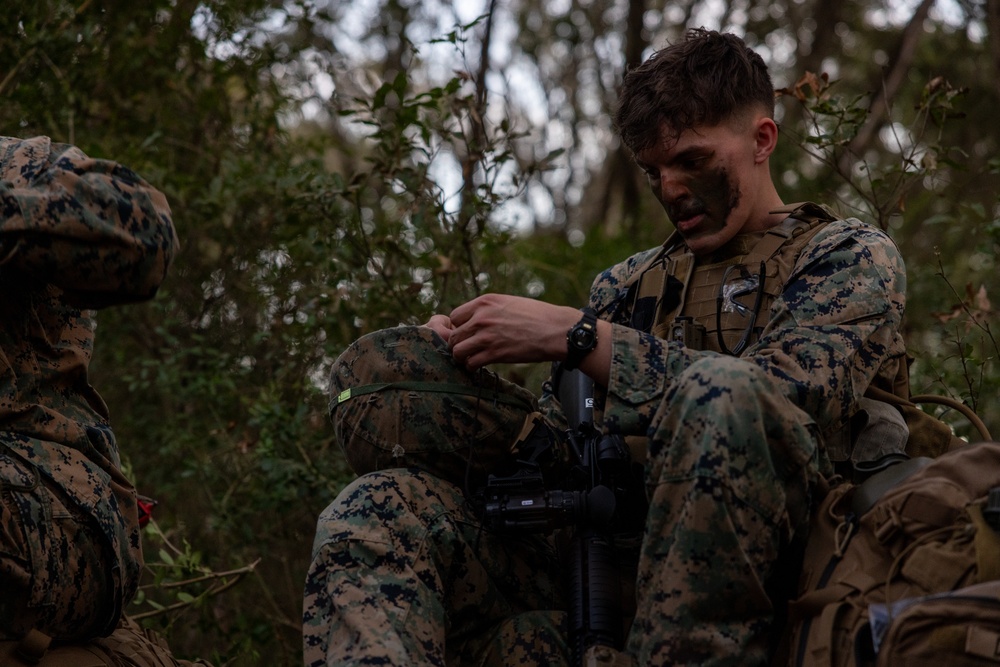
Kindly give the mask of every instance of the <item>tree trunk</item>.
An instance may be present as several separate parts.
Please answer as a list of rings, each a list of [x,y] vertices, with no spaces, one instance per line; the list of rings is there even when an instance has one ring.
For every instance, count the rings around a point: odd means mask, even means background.
[[[1000,0],[986,0],[986,23],[989,39],[989,44],[991,60],[994,73],[992,77],[993,84],[996,88],[998,98],[1000,98]]]

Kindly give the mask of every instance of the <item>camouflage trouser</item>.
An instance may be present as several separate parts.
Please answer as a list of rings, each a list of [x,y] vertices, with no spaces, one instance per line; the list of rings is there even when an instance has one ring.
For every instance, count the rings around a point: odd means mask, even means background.
[[[637,613],[626,648],[643,665],[764,665],[768,662],[777,611],[789,592],[781,589],[796,584],[797,553],[807,534],[812,485],[818,474],[819,440],[813,419],[778,393],[767,376],[753,364],[733,357],[707,357],[691,365],[674,383],[653,420],[646,474],[650,505],[637,582]]]
[[[364,475],[348,486],[321,515],[305,589],[304,642],[305,665],[462,665],[567,664],[561,575],[552,543],[538,536],[500,538],[483,530],[467,508],[459,487],[414,469],[392,469]]]
[[[62,491],[32,468],[0,452],[0,599],[0,639],[17,639],[36,629],[56,639],[71,641],[107,634],[116,626],[121,609],[121,595],[117,572],[111,565],[115,562],[107,539],[94,520],[71,503]]]
[[[646,471],[650,507],[636,581],[637,612],[625,647],[640,665],[766,665],[784,584],[795,585],[795,553],[807,533],[812,484],[818,473],[820,454],[816,427],[805,413],[784,399],[758,367],[736,358],[708,357],[693,364],[673,385],[653,419]],[[542,540],[499,538],[482,530],[466,507],[459,488],[423,471],[395,469],[364,475],[347,488],[321,515],[306,587],[304,623],[306,665],[495,664],[566,665],[565,631],[543,610],[564,609],[555,551]]]

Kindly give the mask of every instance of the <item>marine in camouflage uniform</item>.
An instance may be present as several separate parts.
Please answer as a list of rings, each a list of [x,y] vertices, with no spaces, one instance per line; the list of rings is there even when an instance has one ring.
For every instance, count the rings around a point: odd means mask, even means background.
[[[674,315],[689,315],[711,330],[736,292],[726,292],[725,268],[742,266],[760,239],[789,217],[765,169],[776,139],[770,81],[762,62],[735,37],[694,30],[682,44],[663,50],[626,77],[617,125],[679,232],[667,243],[688,252],[690,270],[667,269],[660,299],[656,319],[639,312],[642,276],[664,249],[641,253],[599,275],[591,290],[590,305],[598,314],[598,344],[578,364],[599,386],[600,417],[605,431],[643,440],[646,452],[645,486],[649,504],[635,582],[635,615],[624,649],[638,665],[766,665],[780,629],[782,606],[793,588],[811,508],[832,468],[828,444],[839,443],[869,385],[893,385],[905,353],[899,330],[904,308],[905,270],[897,248],[884,233],[856,219],[826,220],[764,262],[757,287],[778,282],[756,324],[748,320],[746,346],[727,342],[728,355],[709,335],[703,350],[665,336]],[[477,641],[492,642],[503,623],[492,604],[506,592],[487,562],[512,544],[506,539],[477,554],[475,537],[492,540],[463,509],[461,486],[442,481],[416,462],[410,470],[389,468],[361,476],[321,516],[306,593],[305,640],[306,664],[489,664],[462,652],[470,643],[470,611],[489,607]],[[580,313],[516,296],[485,295],[429,322],[461,363],[472,369],[494,362],[561,361],[567,357],[566,333]],[[528,651],[496,648],[497,664],[561,664],[566,652],[541,640]],[[551,552],[524,555],[503,571],[519,573],[516,591],[538,571],[550,572]],[[724,100],[689,93],[685,79],[701,68],[724,72],[721,77],[703,76]],[[702,310],[694,294],[703,287],[720,296],[718,313]],[[537,600],[539,610],[564,610],[564,596]],[[540,405],[559,422],[558,407],[549,388]],[[439,503],[441,484],[449,490],[451,500]],[[459,563],[438,555],[462,553]],[[514,606],[506,619],[524,618]],[[447,524],[448,541],[434,527]],[[464,530],[465,542],[449,539]]]
[[[641,664],[766,664],[776,604],[796,567],[794,558],[805,537],[817,478],[833,473],[822,435],[833,437],[843,429],[865,389],[880,374],[891,380],[904,350],[898,332],[904,304],[904,266],[894,244],[880,231],[854,218],[827,223],[802,251],[780,296],[773,303],[761,338],[738,357],[694,349],[630,328],[631,311],[611,306],[613,360],[604,413],[605,428],[628,435],[648,434],[647,490],[650,506],[637,585],[638,610],[627,647]],[[621,285],[644,259],[641,255],[604,273],[595,284],[591,304],[598,309],[615,303]]]
[[[132,484],[122,475],[119,449],[110,425],[107,406],[89,382],[88,369],[94,345],[95,309],[149,299],[157,292],[178,243],[165,197],[128,168],[111,161],[90,158],[77,148],[38,137],[29,139],[0,138],[0,400],[0,639],[17,640],[34,630],[61,642],[78,642],[111,634],[137,587],[142,561],[136,497]],[[130,625],[125,635],[142,632]]]

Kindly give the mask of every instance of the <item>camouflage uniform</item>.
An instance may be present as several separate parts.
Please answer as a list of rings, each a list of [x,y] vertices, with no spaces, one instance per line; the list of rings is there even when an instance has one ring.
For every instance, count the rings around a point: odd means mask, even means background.
[[[845,427],[865,389],[875,380],[895,377],[904,349],[899,329],[904,307],[905,269],[896,247],[883,232],[852,218],[825,224],[800,252],[758,338],[737,357],[692,349],[633,328],[627,284],[659,249],[641,253],[599,275],[592,288],[590,305],[613,324],[611,377],[603,401],[603,425],[608,432],[644,438],[647,444],[646,490],[650,503],[636,581],[636,614],[625,648],[640,665],[766,665],[784,598],[790,593],[818,479],[833,472],[823,439]],[[440,606],[456,588],[486,591],[468,567],[443,567],[434,558],[434,533],[420,529],[421,541],[385,540],[402,516],[414,514],[410,503],[424,504],[428,496],[423,486],[391,485],[400,494],[382,504],[379,514],[351,508],[375,487],[364,476],[330,506],[320,520],[310,584],[325,577],[363,582],[363,587],[325,587],[326,597],[306,597],[306,664],[394,664],[384,653],[394,642],[434,646],[435,664],[443,664],[441,654],[453,659],[448,612]],[[378,592],[382,581],[412,591],[412,577],[401,582],[397,563],[359,559],[350,549],[369,536],[393,556],[433,568],[433,576],[422,577],[423,595],[434,599],[440,613],[409,618],[410,627],[385,619],[331,635],[338,643],[322,643],[309,627],[344,628],[352,616],[373,619],[388,606]],[[401,474],[429,479],[424,473],[383,471],[389,479]],[[511,653],[507,664],[548,664],[548,660],[520,662]],[[544,409],[558,409],[549,393],[541,401]],[[527,555],[519,566],[530,570],[535,561]],[[358,641],[363,635],[377,650]]]
[[[34,629],[60,640],[79,640],[112,633],[123,608],[135,592],[142,563],[135,491],[121,473],[119,451],[108,420],[108,408],[87,379],[95,332],[94,308],[151,299],[163,279],[177,242],[166,198],[129,169],[113,162],[89,158],[76,148],[38,137],[26,140],[0,137],[0,362],[0,586],[0,639],[16,639]]]
[[[304,649],[306,665],[450,665],[555,664],[539,655],[539,645],[548,653],[565,651],[562,581],[554,543],[544,536],[501,537],[482,529],[462,489],[475,487],[505,458],[524,426],[537,417],[534,395],[484,370],[472,374],[457,364],[438,335],[425,327],[401,327],[363,336],[338,358],[331,378],[333,419],[336,435],[355,471],[361,475],[320,515],[304,599]]]

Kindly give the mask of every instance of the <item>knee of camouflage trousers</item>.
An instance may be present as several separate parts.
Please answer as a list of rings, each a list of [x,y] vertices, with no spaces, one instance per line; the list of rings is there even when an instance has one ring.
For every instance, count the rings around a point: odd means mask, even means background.
[[[499,536],[483,530],[467,505],[459,487],[420,470],[393,469],[364,475],[345,488],[319,518],[310,568],[306,578],[303,623],[305,665],[310,666],[354,664],[379,665],[463,665],[498,664],[487,656],[508,655],[494,644],[508,620],[526,612],[565,609],[560,569],[554,546],[544,536]],[[554,643],[558,633],[546,632],[544,624],[537,623],[539,643]],[[522,647],[517,650],[552,654],[563,649]]]
[[[628,654],[605,646],[593,646],[586,650],[583,657],[583,667],[638,667],[634,658]]]
[[[628,640],[629,652],[642,664],[700,665],[764,665],[768,661],[777,604],[785,577],[794,585],[800,548],[807,532],[812,489],[818,475],[821,454],[817,428],[810,417],[781,394],[764,372],[751,362],[731,357],[711,356],[692,364],[677,380],[654,418],[647,467],[647,488],[650,504],[637,581],[637,615]]]
[[[506,619],[494,629],[473,663],[461,662],[457,664],[479,667],[519,667],[529,665],[544,665],[548,667],[571,667],[571,649],[567,641],[568,631],[567,613],[559,611],[536,611],[521,613]]]
[[[480,480],[507,457],[529,415],[537,411],[537,402],[531,392],[484,369],[472,372],[454,360],[443,338],[426,326],[402,326],[369,333],[351,344],[336,360],[330,373],[330,412],[336,436],[352,469],[358,475],[389,468],[418,467],[459,485],[469,476]]]
[[[121,594],[116,575],[107,564],[115,562],[107,538],[91,518],[74,506],[56,486],[51,484],[34,469],[11,456],[0,453],[0,569],[0,638],[19,639],[34,629],[59,640],[78,641],[108,633],[117,623],[121,608]]]

